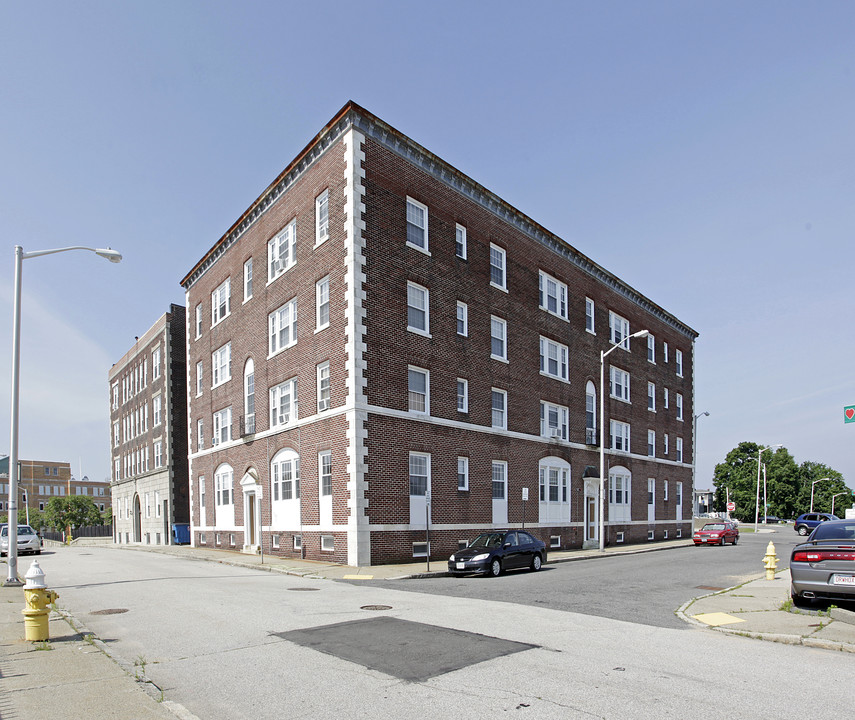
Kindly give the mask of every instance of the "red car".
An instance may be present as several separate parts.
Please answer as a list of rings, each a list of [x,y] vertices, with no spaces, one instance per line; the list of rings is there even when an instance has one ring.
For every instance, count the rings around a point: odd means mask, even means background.
[[[706,523],[701,529],[694,532],[693,541],[695,545],[710,544],[724,545],[727,541],[735,545],[738,543],[739,535],[739,531],[735,524],[728,522]]]

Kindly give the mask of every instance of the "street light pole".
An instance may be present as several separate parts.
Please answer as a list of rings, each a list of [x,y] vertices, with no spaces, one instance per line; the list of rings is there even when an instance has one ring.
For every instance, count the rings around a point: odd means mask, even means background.
[[[698,501],[696,493],[696,469],[697,447],[697,422],[700,417],[711,415],[708,411],[700,413],[693,416],[692,460],[692,508],[693,520],[698,514]]]
[[[810,508],[809,512],[813,512],[814,496],[814,488],[817,483],[823,481],[832,479],[827,477],[818,479],[812,481],[811,490],[811,497]]]
[[[835,494],[832,496],[831,513],[833,516],[834,512],[835,498],[842,495],[847,495],[850,493],[846,492],[843,492]]]
[[[8,517],[8,572],[4,586],[21,586],[17,571],[18,481],[18,454],[20,350],[21,301],[22,260],[73,250],[88,250],[117,264],[123,258],[119,252],[111,249],[98,249],[81,246],[77,246],[30,252],[24,252],[22,246],[14,246],[13,328],[12,339],[12,367],[11,392]]]
[[[782,448],[781,443],[776,445],[768,446],[760,449],[758,452],[758,469],[756,489],[755,510],[755,517],[754,532],[758,533],[759,513],[759,499],[761,455],[766,450],[774,448]]]
[[[604,474],[605,470],[604,447],[605,428],[604,405],[605,388],[604,383],[604,360],[612,351],[626,343],[626,348],[629,349],[629,340],[633,338],[647,337],[649,330],[641,330],[621,340],[606,351],[601,350],[600,357],[601,364],[600,371],[600,473],[599,528],[599,551],[603,553],[605,548],[604,537],[604,503],[605,483]]]

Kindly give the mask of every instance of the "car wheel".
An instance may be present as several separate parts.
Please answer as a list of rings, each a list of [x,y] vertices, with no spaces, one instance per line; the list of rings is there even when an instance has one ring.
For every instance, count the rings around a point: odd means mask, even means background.
[[[532,560],[530,568],[533,571],[538,571],[542,568],[542,563],[541,558],[539,554],[535,554]]]
[[[40,555],[42,551],[40,550],[39,550],[35,551],[36,556],[37,555]]]
[[[501,574],[502,570],[501,563],[499,559],[495,559],[491,562],[490,569],[490,576],[497,577]]]
[[[739,540],[738,536],[735,536],[733,540],[733,544],[734,546],[738,544],[738,540]]]
[[[809,532],[808,528],[804,526],[797,527],[797,531],[800,536],[805,536],[809,534]]]
[[[720,540],[719,544],[720,546],[724,546],[726,542],[726,540],[723,536]]]

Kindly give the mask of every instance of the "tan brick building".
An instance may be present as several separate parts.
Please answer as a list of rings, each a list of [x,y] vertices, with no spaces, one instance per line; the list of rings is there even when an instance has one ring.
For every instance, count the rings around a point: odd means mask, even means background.
[[[19,509],[27,507],[43,511],[51,497],[60,497],[78,495],[90,497],[100,511],[104,511],[111,506],[110,485],[106,482],[95,482],[86,477],[77,480],[72,476],[70,463],[64,462],[37,460],[19,460],[20,474],[18,488],[19,495],[17,504]],[[0,460],[0,510],[4,511],[8,510],[8,468],[9,458],[5,457]]]
[[[479,530],[523,524],[553,548],[579,547],[599,542],[599,353],[621,343],[606,362],[606,543],[638,542],[688,536],[691,526],[691,491],[694,330],[470,178],[359,106],[349,102],[182,279],[187,299],[188,416],[193,543],[258,551],[364,565],[407,560],[425,555],[426,523],[430,524],[432,558],[446,557]],[[651,331],[648,339],[626,339],[641,328]]]

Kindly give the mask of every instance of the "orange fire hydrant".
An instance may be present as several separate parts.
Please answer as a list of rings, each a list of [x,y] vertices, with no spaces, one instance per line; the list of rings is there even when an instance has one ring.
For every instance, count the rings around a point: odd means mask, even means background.
[[[25,640],[30,641],[44,641],[49,639],[49,618],[50,610],[49,605],[56,601],[59,597],[56,592],[46,589],[44,573],[35,559],[25,576],[26,582],[24,588],[26,607],[22,612],[25,617]]]
[[[775,580],[775,571],[778,561],[774,544],[770,541],[767,547],[764,559],[764,566],[766,569],[766,580]]]

